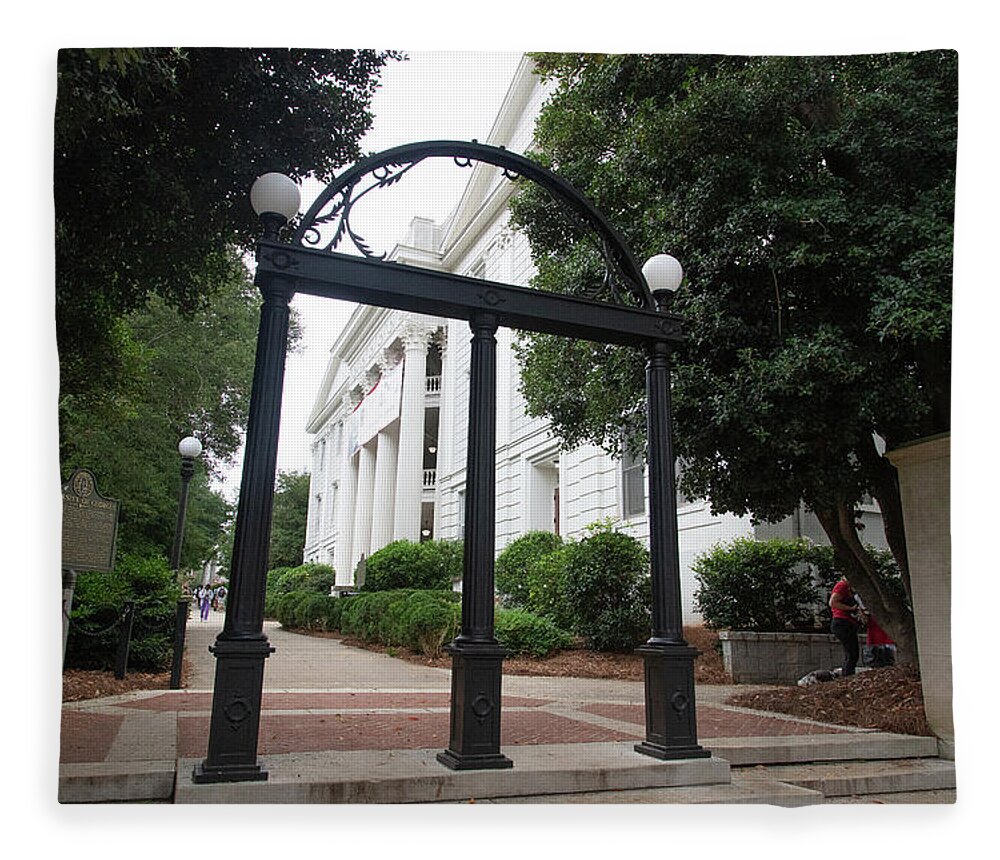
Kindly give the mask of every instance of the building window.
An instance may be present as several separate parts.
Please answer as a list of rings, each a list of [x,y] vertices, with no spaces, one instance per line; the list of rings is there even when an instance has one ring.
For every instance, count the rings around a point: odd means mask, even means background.
[[[322,494],[317,493],[314,498],[313,517],[313,534],[315,536],[322,527],[323,519],[323,498]]]
[[[643,459],[634,456],[626,446],[624,450],[621,462],[622,476],[622,492],[623,514],[625,519],[645,514],[644,469]]]

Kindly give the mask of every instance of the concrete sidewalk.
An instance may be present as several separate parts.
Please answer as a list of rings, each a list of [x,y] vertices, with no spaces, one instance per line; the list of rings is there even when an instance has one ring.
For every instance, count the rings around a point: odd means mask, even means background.
[[[938,761],[934,739],[905,737],[824,724],[724,705],[733,687],[697,687],[699,742],[714,753],[711,759],[664,763],[633,752],[633,745],[644,738],[644,699],[642,682],[504,676],[501,745],[515,767],[507,771],[454,773],[439,765],[434,756],[449,744],[450,671],[419,666],[327,639],[291,633],[268,621],[264,630],[276,651],[266,662],[258,754],[270,776],[266,782],[194,786],[190,772],[206,753],[215,660],[207,650],[221,629],[222,615],[215,612],[208,622],[191,619],[187,632],[188,688],[178,691],[152,691],[64,705],[59,796],[65,802],[155,800],[189,803],[246,802],[419,802],[478,799],[544,802],[748,802],[790,805],[825,801],[824,786],[837,784],[842,797],[854,785],[867,786],[866,792],[945,791],[944,801],[953,799],[954,767]],[[758,768],[804,764],[814,770],[769,777]],[[845,772],[843,762],[883,761],[889,769]],[[821,774],[815,767],[840,768]]]

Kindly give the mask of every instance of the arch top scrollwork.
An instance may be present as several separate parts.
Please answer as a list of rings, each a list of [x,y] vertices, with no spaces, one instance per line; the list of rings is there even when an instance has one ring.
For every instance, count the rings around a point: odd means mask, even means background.
[[[410,170],[428,158],[451,158],[458,167],[471,167],[475,161],[499,167],[507,180],[525,179],[543,187],[575,222],[590,231],[597,241],[606,268],[602,291],[613,303],[648,310],[656,308],[648,286],[626,243],[594,206],[575,188],[556,174],[531,160],[502,148],[479,143],[445,140],[406,144],[365,158],[334,179],[317,198],[298,226],[292,242],[301,246],[332,252],[349,242],[367,259],[383,261],[386,255],[374,254],[364,238],[351,227],[351,212],[358,203],[372,192],[390,187],[401,181]]]

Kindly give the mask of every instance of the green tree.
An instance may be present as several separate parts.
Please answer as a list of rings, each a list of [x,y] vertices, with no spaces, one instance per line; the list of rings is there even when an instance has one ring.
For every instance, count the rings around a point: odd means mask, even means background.
[[[203,307],[232,268],[232,248],[249,249],[260,231],[246,196],[256,176],[274,169],[299,179],[311,172],[323,181],[360,155],[358,142],[371,123],[370,103],[382,67],[396,53],[338,50],[177,48],[61,50],[58,57],[54,166],[56,261],[56,318],[63,393],[105,398],[109,409],[131,373],[129,345],[121,329],[122,316],[138,309],[154,294],[186,314]]]
[[[187,318],[159,297],[151,297],[146,306],[123,317],[117,325],[129,355],[127,383],[111,398],[62,393],[61,460],[66,476],[77,466],[92,469],[104,494],[122,500],[118,547],[125,552],[168,555],[173,541],[180,487],[179,439],[194,432],[205,448],[190,484],[182,567],[198,566],[211,555],[231,511],[223,498],[210,489],[210,478],[237,451],[246,419],[252,376],[259,301],[242,265],[234,259],[225,280],[219,284],[205,307]]]
[[[686,319],[689,340],[675,351],[673,391],[678,454],[685,467],[680,487],[689,496],[709,497],[714,509],[775,522],[804,503],[816,513],[851,583],[898,643],[903,660],[917,655],[912,614],[904,601],[880,584],[876,561],[858,539],[854,513],[866,493],[877,499],[908,596],[909,580],[896,471],[876,448],[875,433],[890,447],[949,428],[951,270],[957,113],[957,55],[937,52],[835,57],[782,57],[542,55],[539,70],[558,84],[537,125],[537,157],[585,192],[621,231],[639,260],[667,250],[683,262],[687,276],[673,308]],[[591,440],[611,451],[643,436],[643,358],[638,352],[535,335],[521,341],[522,383],[530,414],[547,416],[568,445]],[[526,187],[514,204],[515,219],[530,237],[540,288],[569,293],[602,288],[603,258],[537,189]]]
[[[308,473],[290,472],[278,472],[273,502],[269,557],[269,568],[286,567],[294,568],[303,564],[303,553],[305,544],[308,512],[310,477]]]

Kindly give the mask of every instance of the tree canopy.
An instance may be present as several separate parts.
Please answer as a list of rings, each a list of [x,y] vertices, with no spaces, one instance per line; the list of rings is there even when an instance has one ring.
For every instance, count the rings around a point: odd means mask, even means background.
[[[250,284],[243,256],[261,232],[247,195],[256,176],[273,169],[300,179],[310,173],[325,181],[360,154],[359,140],[372,123],[370,104],[381,68],[398,54],[361,50],[146,48],[59,51],[54,142],[56,329],[60,358],[60,458],[64,475],[78,465],[95,471],[102,493],[121,500],[120,551],[167,555],[172,542],[179,488],[178,440],[193,432],[205,447],[191,482],[182,566],[196,566],[211,555],[230,512],[225,500],[209,488],[209,477],[237,451],[246,424],[260,299]]]
[[[208,558],[229,511],[226,502],[209,488],[209,479],[238,449],[246,419],[252,379],[259,302],[241,264],[235,260],[226,280],[218,284],[207,306],[188,319],[158,296],[150,297],[146,306],[123,317],[117,326],[128,356],[127,370],[114,398],[63,395],[62,405],[61,461],[66,472],[78,466],[92,469],[104,494],[121,500],[120,550],[130,552],[167,554],[172,544],[180,486],[178,441],[194,432],[205,448],[191,481],[182,566],[196,566]]]
[[[305,544],[308,512],[310,477],[308,473],[288,472],[280,472],[277,477],[273,505],[268,568],[272,569],[282,567],[297,567],[303,563],[303,553]]]
[[[311,172],[323,180],[360,155],[359,140],[372,122],[369,106],[382,67],[394,53],[344,50],[165,48],[161,49],[65,50],[59,51],[54,158],[57,334],[64,392],[113,391],[121,381],[127,359],[117,323],[123,314],[141,307],[150,294],[188,313],[203,305],[230,269],[232,247],[248,249],[260,232],[247,198],[252,181],[262,173],[276,169],[298,179]]]
[[[536,56],[539,71],[557,83],[536,127],[537,158],[585,192],[624,236],[639,260],[667,251],[681,260],[687,274],[672,308],[685,318],[688,341],[675,351],[673,389],[676,447],[684,467],[680,486],[687,496],[710,498],[713,509],[775,522],[803,503],[815,511],[858,592],[908,654],[916,653],[910,609],[879,584],[877,567],[857,537],[854,513],[866,493],[880,502],[889,543],[909,585],[895,471],[877,449],[876,434],[890,447],[948,429],[950,407],[951,281],[957,112],[957,55],[935,52],[835,57],[614,56],[551,54]],[[570,444],[591,441],[616,452],[625,438],[642,445],[644,357],[633,351],[539,335],[521,339],[522,385],[530,413],[549,417],[557,434]],[[570,293],[599,287],[604,273],[599,249],[586,242],[537,189],[526,187],[514,202],[514,219],[529,235],[540,288]]]

